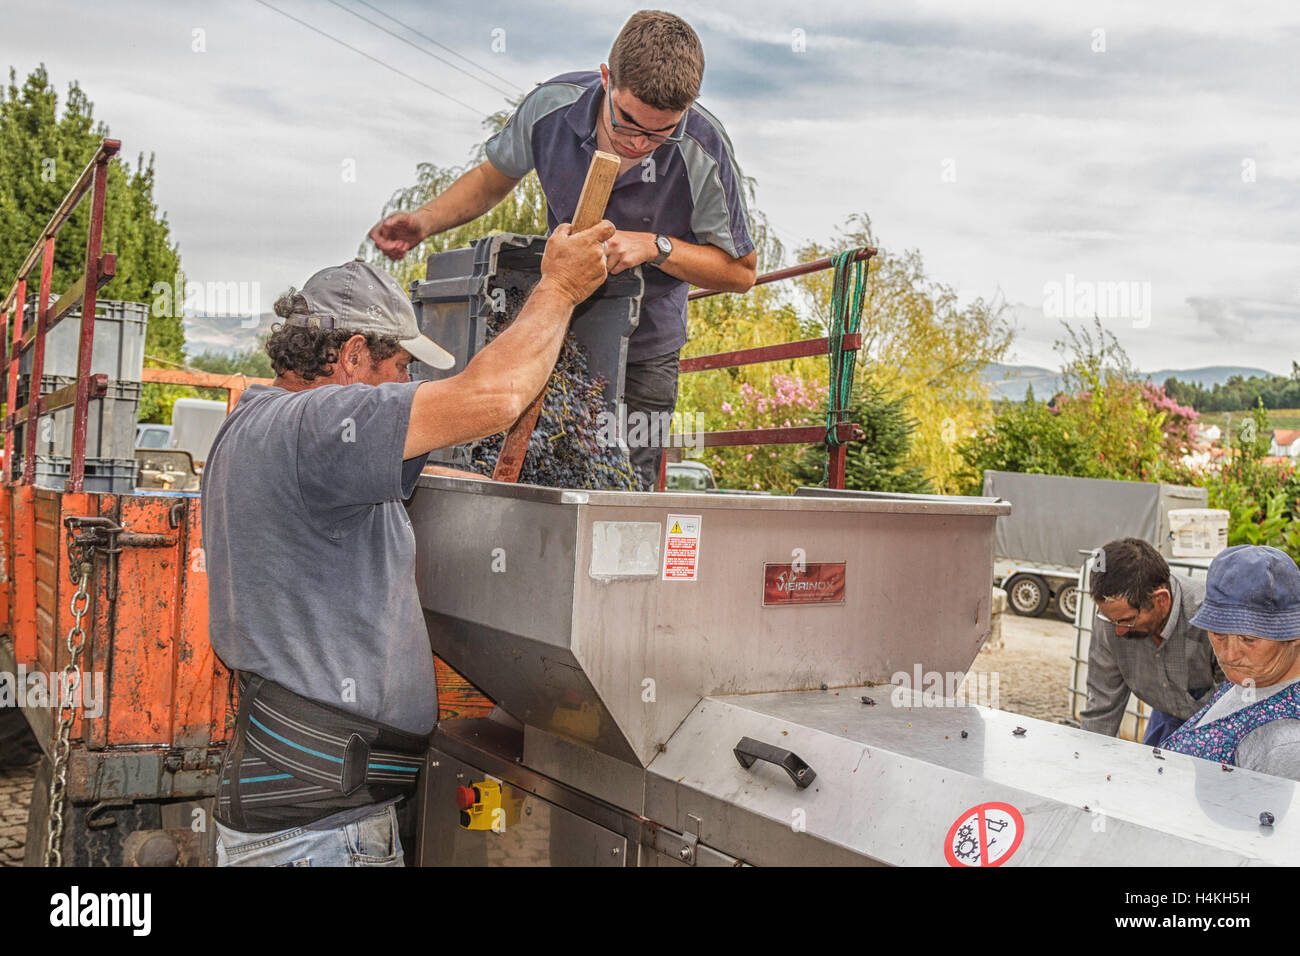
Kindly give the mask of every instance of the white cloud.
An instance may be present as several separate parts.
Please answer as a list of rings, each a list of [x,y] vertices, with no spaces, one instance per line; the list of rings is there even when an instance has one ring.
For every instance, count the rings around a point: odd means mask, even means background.
[[[868,212],[885,247],[921,249],[933,278],[956,287],[964,301],[1003,290],[1023,320],[1017,353],[1050,367],[1059,326],[1041,316],[1042,285],[1070,274],[1095,280],[1149,280],[1154,294],[1151,328],[1115,330],[1140,366],[1243,364],[1285,371],[1296,350],[1294,305],[1300,304],[1294,211],[1300,199],[1300,126],[1294,122],[1294,51],[1300,15],[1282,4],[1000,2],[975,8],[965,1],[788,4],[758,1],[676,4],[701,34],[708,64],[704,101],[726,122],[745,172],[758,179],[758,201],[788,246],[828,237],[852,212]],[[76,77],[128,155],[156,153],[158,201],[169,217],[189,277],[196,281],[257,280],[269,297],[326,264],[351,257],[390,193],[412,181],[416,163],[460,164],[482,137],[477,115],[258,4],[119,3],[110,15],[87,17],[79,4],[54,1],[14,7],[0,36],[0,57],[23,76],[43,60],[60,92]],[[524,88],[559,72],[596,67],[634,5],[578,0],[546,4],[373,1],[376,5]],[[270,2],[485,113],[501,107],[501,95],[332,6],[298,0]],[[808,35],[805,53],[788,49],[796,26]],[[1089,49],[1095,27],[1106,29],[1106,53]],[[493,30],[505,30],[506,53],[492,53]],[[1255,160],[1255,182],[1242,183],[1242,159]],[[195,28],[205,29],[206,53],[192,52]],[[355,160],[356,182],[342,181],[343,161]],[[940,178],[947,158],[955,161],[956,182]],[[365,17],[397,26],[353,2]]]

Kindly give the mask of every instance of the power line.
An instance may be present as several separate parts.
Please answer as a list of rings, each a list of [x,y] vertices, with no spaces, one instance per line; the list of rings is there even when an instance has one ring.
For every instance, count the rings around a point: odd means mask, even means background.
[[[309,23],[282,10],[263,0],[255,0],[260,4],[330,40],[413,82],[465,108],[481,119],[485,114],[484,112],[377,58],[316,27]]]
[[[358,2],[409,31],[473,66],[477,69],[503,82],[512,87],[518,92],[524,92],[524,90],[512,81],[478,64],[449,47],[392,16],[365,0],[356,0]]]
[[[416,50],[454,69],[473,80],[482,84],[497,93],[508,98],[513,95],[509,91],[503,90],[487,81],[475,76],[457,65],[423,48],[394,32],[364,17],[335,0],[327,0],[332,4],[369,25],[395,38]]]

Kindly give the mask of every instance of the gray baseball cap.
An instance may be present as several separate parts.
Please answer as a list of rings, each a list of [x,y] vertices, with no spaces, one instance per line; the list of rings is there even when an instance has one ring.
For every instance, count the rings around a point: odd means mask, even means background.
[[[456,364],[454,356],[420,333],[414,310],[408,297],[396,280],[387,273],[359,258],[341,265],[324,269],[313,275],[299,292],[308,307],[305,313],[298,308],[283,319],[290,324],[331,328],[340,328],[395,337],[400,345],[417,360],[437,369],[452,369]]]

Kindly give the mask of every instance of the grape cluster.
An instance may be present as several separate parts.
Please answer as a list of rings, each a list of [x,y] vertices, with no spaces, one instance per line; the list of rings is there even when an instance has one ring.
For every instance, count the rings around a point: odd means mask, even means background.
[[[571,332],[565,337],[556,366],[546,386],[542,407],[528,447],[519,478],[520,483],[576,489],[640,490],[640,481],[626,450],[617,443],[601,442],[600,414],[608,410],[604,396],[606,382],[602,376],[590,376],[586,351]],[[485,345],[510,324],[526,301],[530,288],[509,287],[505,289],[506,312],[495,312],[488,318]],[[500,433],[470,445],[470,469],[484,475],[492,475],[505,435]]]

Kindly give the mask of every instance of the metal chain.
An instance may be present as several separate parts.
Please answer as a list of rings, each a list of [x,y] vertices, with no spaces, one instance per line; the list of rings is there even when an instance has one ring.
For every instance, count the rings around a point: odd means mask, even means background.
[[[46,866],[62,867],[63,811],[66,800],[68,761],[71,748],[70,733],[75,717],[82,676],[79,661],[85,642],[85,632],[81,625],[89,605],[88,582],[92,569],[91,562],[84,561],[79,564],[76,577],[77,589],[69,606],[75,622],[65,638],[69,654],[68,661],[63,670],[57,714],[57,730],[48,800],[48,825],[46,855]]]

